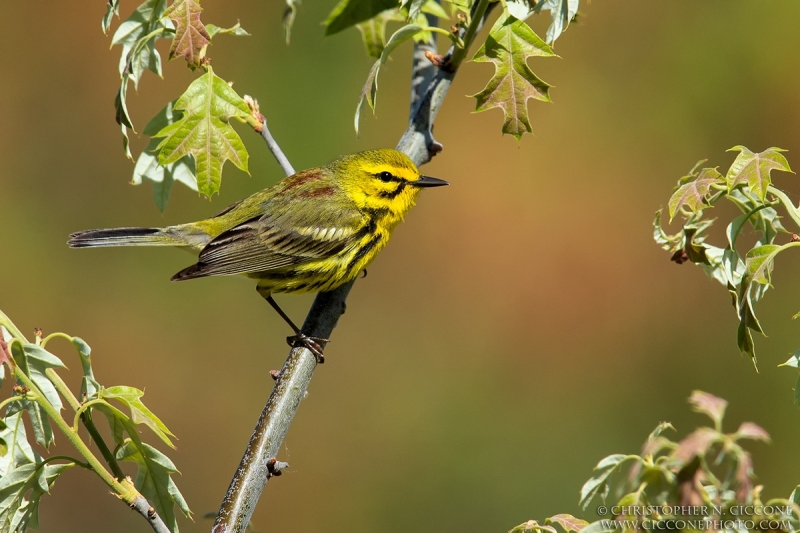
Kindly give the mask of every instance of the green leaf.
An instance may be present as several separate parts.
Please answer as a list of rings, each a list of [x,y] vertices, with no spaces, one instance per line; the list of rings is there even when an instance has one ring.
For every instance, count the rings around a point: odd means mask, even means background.
[[[152,504],[171,531],[178,533],[178,528],[173,506],[177,505],[186,517],[191,517],[191,511],[170,474],[179,472],[170,459],[152,446],[142,443],[138,445],[129,439],[116,453],[117,460],[135,462],[137,466],[137,474],[134,484],[138,491]]]
[[[135,424],[143,424],[147,426],[164,442],[169,446],[175,448],[168,436],[174,436],[162,421],[144,405],[140,398],[145,394],[140,390],[133,387],[123,386],[113,386],[101,390],[98,394],[100,398],[108,400],[115,400],[127,406],[130,411],[130,419]]]
[[[544,0],[536,4],[534,11],[540,11],[549,10],[551,14],[551,23],[546,33],[546,42],[552,45],[573,20],[577,16],[577,12],[579,7],[579,0]]]
[[[365,22],[355,25],[361,34],[366,51],[369,56],[379,59],[386,46],[386,26],[389,21],[402,21],[403,18],[398,9],[392,9],[383,12]]]
[[[608,481],[610,477],[624,461],[633,457],[620,454],[616,454],[608,456],[600,461],[595,468],[597,474],[586,482],[581,489],[579,505],[585,510],[597,494],[604,493],[608,490]]]
[[[580,533],[617,533],[619,530],[615,528],[611,529],[608,525],[612,523],[610,520],[600,520],[590,524],[583,529]]]
[[[112,45],[121,45],[122,49],[118,68],[122,77],[127,72],[136,89],[145,70],[149,70],[161,77],[162,67],[160,54],[155,47],[155,43],[158,38],[167,37],[173,29],[172,25],[169,21],[162,18],[166,9],[166,0],[146,0],[118,27],[112,38]]]
[[[341,0],[332,11],[325,22],[325,35],[333,35],[359,23],[366,21],[372,18],[382,12],[397,7],[397,0]]]
[[[285,36],[287,46],[290,42],[291,31],[297,14],[297,8],[300,3],[300,0],[286,0],[286,7],[283,14],[282,20],[282,24]]]
[[[786,159],[781,153],[785,150],[773,147],[759,153],[755,153],[743,146],[735,146],[728,151],[740,151],[726,175],[729,192],[741,184],[746,184],[761,201],[765,201],[768,186],[771,184],[771,170],[777,170],[787,172],[792,172]]]
[[[446,10],[442,6],[437,0],[426,0],[423,4],[421,11],[424,13],[432,15],[438,17],[442,19],[449,19],[450,17]]]
[[[551,15],[551,23],[547,30],[545,39],[548,44],[552,45],[561,34],[576,17],[579,6],[579,0],[542,0],[538,2],[534,0],[505,0],[506,9],[509,14],[520,20],[525,20],[534,14],[544,11],[550,11]]]
[[[37,463],[41,461],[41,457],[33,449],[27,438],[26,430],[22,418],[21,412],[17,411],[12,413],[7,412],[3,421],[5,426],[0,432],[0,437],[5,442],[9,449],[9,453],[0,456],[0,479],[23,465]]]
[[[91,361],[91,349],[87,343],[82,339],[78,337],[72,337],[71,341],[78,352],[81,363],[83,374],[80,391],[81,399],[84,401],[90,398],[94,398],[96,393],[100,387],[94,377]]]
[[[799,374],[795,384],[794,391],[794,397],[795,405],[799,407],[800,407],[800,376]]]
[[[151,139],[147,147],[140,155],[134,168],[132,181],[136,186],[146,180],[152,182],[154,198],[161,213],[165,210],[173,184],[177,181],[182,183],[194,191],[198,191],[194,160],[188,155],[173,163],[162,165],[158,163],[157,152],[159,141],[155,139]],[[151,120],[142,132],[149,135],[156,135],[163,128],[174,123],[180,118],[181,113],[173,110],[174,103],[170,102],[155,116]]]
[[[387,60],[390,55],[400,44],[427,28],[412,24],[408,24],[399,29],[392,35],[381,53],[380,58],[376,61],[371,69],[365,84],[362,89],[355,116],[355,127],[356,133],[358,133],[361,108],[365,100],[372,109],[375,110],[376,101],[378,86],[378,75],[381,67]]]
[[[685,207],[696,214],[709,206],[708,202],[708,198],[712,185],[717,184],[725,183],[723,176],[714,168],[704,168],[696,178],[680,186],[673,194],[668,203],[670,218],[670,223],[675,215],[681,208]]]
[[[193,70],[200,66],[201,52],[206,45],[210,42],[211,38],[200,18],[202,9],[199,3],[194,0],[174,0],[163,15],[171,20],[176,24],[175,35],[171,45],[169,58],[184,57],[189,67]]]
[[[27,344],[13,343],[12,350],[15,360],[19,365],[21,369],[37,386],[45,397],[56,410],[60,411],[63,407],[61,399],[52,382],[46,377],[45,372],[48,368],[63,368],[64,365],[59,358],[34,344]],[[7,414],[12,414],[25,409],[29,415],[36,442],[49,449],[54,440],[52,428],[46,411],[34,400],[22,400],[11,403],[7,410]]]
[[[242,28],[239,22],[237,22],[234,26],[227,28],[222,28],[217,26],[213,24],[209,24],[205,25],[206,30],[210,38],[212,38],[219,34],[227,34],[237,36],[251,36],[244,28]]]
[[[124,74],[120,88],[115,98],[115,120],[120,126],[123,139],[123,149],[128,159],[133,159],[130,149],[130,140],[127,131],[129,128],[135,132],[127,108],[127,100],[128,74]]]
[[[532,133],[532,128],[528,117],[527,100],[531,98],[543,101],[551,101],[548,93],[550,86],[535,75],[527,65],[527,59],[532,56],[549,57],[554,55],[550,47],[533,32],[528,25],[510,15],[500,17],[491,30],[486,42],[473,57],[473,62],[492,62],[495,66],[495,73],[483,90],[473,95],[477,100],[477,112],[499,107],[504,113],[503,133],[512,135],[519,140],[524,133]]]
[[[575,532],[579,532],[587,526],[588,526],[588,522],[577,518],[569,514],[558,514],[544,520],[547,523],[555,523],[560,525],[566,533]]]
[[[41,498],[44,494],[48,493],[58,476],[66,470],[74,465],[74,463],[53,463],[41,464],[36,465],[32,464],[26,465],[6,478],[0,478],[0,530],[5,531],[23,532],[29,529],[39,529],[39,522],[38,511]]]
[[[423,6],[426,4],[427,0],[401,0],[401,7],[407,10],[407,22],[412,22],[417,20],[422,11]]]
[[[102,20],[101,26],[103,31],[103,33],[107,33],[108,29],[109,29],[114,16],[119,17],[119,4],[120,0],[108,0],[107,5],[107,11],[105,15]]]
[[[777,366],[784,366],[796,368],[800,368],[800,350],[797,350],[787,361]]]
[[[671,423],[667,422],[661,422],[649,435],[647,441],[649,442],[654,440],[658,438],[664,431],[669,430],[675,431],[674,427]]]
[[[158,163],[165,166],[178,161],[189,154],[194,158],[196,166],[197,185],[200,192],[209,197],[219,190],[223,164],[229,160],[243,171],[248,172],[248,154],[241,139],[229,122],[231,118],[245,119],[250,116],[250,111],[243,99],[223,80],[214,74],[210,67],[205,74],[193,82],[175,103],[174,110],[183,111],[183,116],[172,124],[166,126],[153,136],[165,138],[158,145]]]

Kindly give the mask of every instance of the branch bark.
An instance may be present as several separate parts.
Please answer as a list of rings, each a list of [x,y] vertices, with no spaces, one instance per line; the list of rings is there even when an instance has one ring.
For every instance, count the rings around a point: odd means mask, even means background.
[[[242,459],[228,489],[212,529],[212,533],[245,533],[259,498],[271,474],[268,464],[277,454],[301,401],[304,397],[317,363],[313,354],[303,346],[292,349],[278,376],[275,386],[261,415]],[[436,52],[435,42],[416,43],[413,56],[412,87],[409,124],[396,149],[405,153],[419,166],[429,162],[443,147],[433,139],[432,125],[466,51],[451,47],[447,54],[442,68],[436,68],[426,56],[425,51]],[[318,294],[301,329],[307,336],[329,338],[339,319],[346,309],[346,300],[355,279],[330,292]],[[473,7],[473,25],[461,31],[462,38],[467,32],[474,36],[481,28],[493,6],[488,0],[478,0]],[[265,120],[260,120],[264,128],[259,132],[288,175],[292,165],[284,165],[278,155],[285,157],[267,129]],[[465,41],[467,47],[472,43]]]

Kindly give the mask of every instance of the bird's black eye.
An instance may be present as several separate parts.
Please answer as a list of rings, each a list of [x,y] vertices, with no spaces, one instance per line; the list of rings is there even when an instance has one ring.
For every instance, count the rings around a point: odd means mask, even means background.
[[[384,182],[388,182],[393,181],[394,177],[391,173],[387,171],[383,171],[377,176],[380,180]]]

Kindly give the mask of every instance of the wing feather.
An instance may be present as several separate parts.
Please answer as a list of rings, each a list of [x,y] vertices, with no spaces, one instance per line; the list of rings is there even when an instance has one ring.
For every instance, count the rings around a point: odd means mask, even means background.
[[[273,197],[263,204],[264,214],[250,219],[222,233],[210,241],[200,253],[197,264],[185,269],[174,276],[173,281],[213,275],[247,274],[268,271],[330,257],[355,244],[361,237],[359,231],[367,225],[367,218],[354,205],[323,202],[309,203],[308,197],[314,197],[306,192],[289,197],[283,196]]]

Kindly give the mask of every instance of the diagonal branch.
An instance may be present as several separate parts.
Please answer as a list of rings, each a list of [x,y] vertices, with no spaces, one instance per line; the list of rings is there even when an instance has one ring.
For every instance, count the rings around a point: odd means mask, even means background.
[[[304,397],[317,363],[313,354],[305,347],[294,347],[277,377],[277,382],[261,415],[245,452],[228,489],[212,529],[212,533],[244,533],[262,492],[272,474],[271,465],[278,452],[300,403]],[[432,125],[458,69],[466,54],[466,50],[451,48],[445,57],[441,68],[435,68],[424,52],[435,53],[434,43],[415,44],[410,118],[408,126],[396,148],[405,153],[419,166],[428,162],[443,148],[432,136]],[[346,309],[346,300],[355,279],[330,292],[318,293],[301,330],[311,337],[329,338],[339,319]],[[493,6],[488,0],[478,0],[473,7],[473,24],[461,31],[462,38],[467,32],[473,37],[481,28]],[[266,127],[266,120],[260,120],[264,126],[260,133],[288,176],[293,170]],[[464,41],[467,48],[470,42]]]

